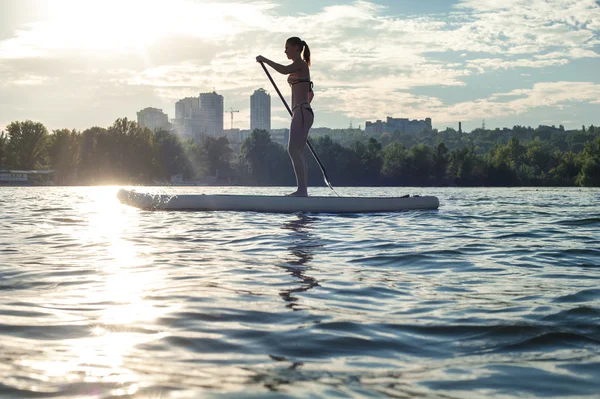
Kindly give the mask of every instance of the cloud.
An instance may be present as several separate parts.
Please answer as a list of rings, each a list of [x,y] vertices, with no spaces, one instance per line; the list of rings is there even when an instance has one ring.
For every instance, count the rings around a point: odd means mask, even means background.
[[[462,0],[454,7],[470,14],[473,19],[467,26],[472,33],[472,38],[478,42],[496,44],[505,52],[509,54],[516,54],[539,53],[552,48],[558,47],[567,50],[588,50],[591,55],[594,47],[599,44],[598,33],[600,18],[600,7],[595,0],[506,0],[497,2],[492,0]]]
[[[534,84],[531,89],[519,89],[504,93],[497,93],[488,98],[448,105],[438,108],[439,112],[435,117],[441,122],[453,122],[470,119],[497,118],[524,114],[536,108],[545,107],[561,108],[573,102],[586,102],[594,104],[600,104],[600,84],[591,82],[580,82],[560,81],[558,82],[542,82]],[[507,101],[501,101],[508,97],[517,97]]]
[[[551,66],[557,66],[569,64],[569,60],[565,58],[555,59],[533,59],[523,58],[515,60],[507,60],[500,58],[486,58],[484,59],[475,59],[467,61],[467,67],[476,70],[481,73],[488,71],[503,69],[506,70],[520,68],[543,68]]]
[[[448,104],[434,96],[420,96],[405,92],[393,92],[385,96],[379,96],[373,89],[332,89],[320,94],[318,100],[320,109],[325,109],[331,111],[337,110],[343,112],[346,117],[352,119],[366,119],[370,120],[381,119],[387,116],[409,115],[413,118],[423,119],[430,116],[436,124],[463,121],[508,117],[525,114],[537,108],[546,107],[561,108],[573,102],[587,102],[600,105],[600,84],[591,82],[578,82],[560,81],[535,83],[531,88],[514,90],[503,93],[497,93],[485,98]]]
[[[175,100],[214,89],[225,96],[226,103],[245,112],[249,106],[249,96],[258,87],[271,87],[253,58],[260,53],[284,64],[283,47],[291,26],[311,47],[314,64],[311,74],[317,90],[316,106],[345,118],[376,117],[401,112],[415,116],[439,112],[442,118],[452,118],[453,113],[466,112],[468,105],[483,111],[510,113],[510,107],[498,97],[454,104],[443,104],[435,95],[420,96],[410,92],[417,88],[451,87],[468,91],[467,77],[502,70],[560,68],[576,60],[598,58],[600,7],[594,0],[459,0],[452,13],[429,15],[392,15],[387,7],[364,1],[337,4],[290,16],[284,7],[273,1],[238,1],[211,3],[186,0],[173,0],[167,8],[159,0],[97,1],[54,0],[45,17],[20,26],[11,37],[0,42],[1,101],[0,124],[26,114],[60,127],[73,120],[99,122],[98,112],[106,112],[106,125],[119,116],[129,115],[146,106],[155,106],[173,114]],[[52,107],[39,107],[38,96],[43,96],[81,114],[73,117]],[[273,72],[273,77],[281,89],[287,88],[285,77]],[[274,121],[287,118],[284,108],[273,111]],[[69,101],[87,102],[94,107],[93,112]],[[241,115],[236,125],[243,128]],[[529,90],[542,90],[536,86]]]

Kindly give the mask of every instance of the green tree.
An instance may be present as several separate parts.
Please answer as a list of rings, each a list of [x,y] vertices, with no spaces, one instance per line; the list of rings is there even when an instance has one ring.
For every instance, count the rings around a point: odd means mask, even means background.
[[[192,167],[192,175],[197,178],[204,178],[209,175],[208,166],[208,158],[205,147],[202,146],[200,142],[193,139],[189,139],[185,144],[185,151],[186,157],[189,161]]]
[[[381,184],[381,170],[383,162],[382,153],[382,145],[374,138],[370,138],[365,146],[365,144],[357,140],[351,148],[353,153],[350,158],[355,161],[353,166],[348,165],[353,172],[352,175],[355,180],[354,184],[356,185],[375,186]]]
[[[558,159],[558,164],[549,170],[548,173],[551,185],[560,186],[571,186],[575,185],[576,178],[581,170],[581,162],[577,156],[577,155],[572,152],[566,152],[564,153],[556,152],[553,157]]]
[[[390,144],[392,143],[392,136],[388,133],[383,133],[379,138],[380,141],[383,147],[385,147]]]
[[[383,164],[382,149],[382,144],[374,138],[370,138],[366,147],[366,151],[361,158],[361,161],[365,168],[367,172],[367,179],[371,181],[372,184],[379,182],[379,177],[381,173],[381,169]]]
[[[472,146],[454,150],[450,152],[448,169],[447,170],[447,175],[451,182],[459,186],[480,186],[488,184],[488,167],[484,160],[475,154],[474,148]]]
[[[524,166],[520,167],[518,171],[519,179],[523,184],[538,185],[548,184],[549,180],[549,171],[553,168],[558,165],[559,159],[555,157],[550,148],[550,141],[541,141],[538,136],[535,139],[527,144],[525,153],[523,157]]]
[[[268,132],[264,130],[255,129],[247,139],[242,143],[241,152],[241,158],[252,184],[262,185],[277,184],[290,184],[293,178],[292,169],[287,155],[282,146],[272,141]]]
[[[81,133],[79,151],[79,159],[78,176],[85,184],[94,184],[103,178],[104,168],[107,154],[102,152],[98,145],[98,141],[104,141],[99,137],[103,137],[107,136],[107,130],[99,127],[94,127],[87,129]]]
[[[14,154],[16,164],[15,167],[23,169],[35,169],[43,167],[45,163],[44,159],[46,143],[48,132],[44,125],[38,122],[28,120],[23,122],[13,122],[7,126],[7,130],[9,138],[9,151]]]
[[[204,136],[197,142],[192,140],[188,142],[187,149],[187,153],[190,160],[194,167],[195,173],[197,177],[201,177],[214,176],[230,178],[233,174],[233,168],[232,164],[233,152],[229,146],[229,142],[227,138],[223,137],[216,138],[208,136]]]
[[[191,164],[187,156],[183,145],[177,136],[165,130],[159,129],[154,134],[154,141],[156,149],[159,167],[158,177],[168,181],[174,175],[182,174],[186,178],[190,178],[193,172]]]
[[[64,184],[76,181],[77,175],[77,167],[79,162],[80,150],[79,148],[81,136],[75,130],[71,131],[67,129],[62,129],[58,130],[54,130],[53,134],[49,135],[47,149],[49,166],[56,171],[54,179],[55,182]]]
[[[490,184],[497,186],[512,186],[519,185],[519,170],[524,173],[529,177],[529,169],[519,168],[523,162],[525,151],[525,147],[521,145],[519,139],[513,135],[505,146],[495,145],[488,154],[487,158],[489,165],[489,170],[488,175]]]
[[[387,179],[387,183],[393,185],[404,185],[407,181],[409,155],[403,144],[396,142],[386,147],[383,151],[383,157],[382,174]]]
[[[569,147],[569,151],[579,153],[584,149],[585,145],[588,141],[593,140],[593,134],[589,133],[585,133],[585,128],[582,132],[576,131],[571,134],[567,137],[567,142]]]
[[[146,128],[141,128],[137,123],[126,118],[119,118],[107,129],[96,127],[84,131],[80,140],[80,156],[79,171],[81,178],[89,184],[139,184],[150,183],[155,179],[161,177],[161,169],[159,164],[157,147],[154,142],[154,133]]]
[[[437,145],[435,150],[433,154],[433,172],[436,184],[444,184],[446,177],[446,173],[449,163],[449,154],[445,144],[442,142]]]
[[[586,144],[581,155],[581,170],[576,180],[576,183],[581,186],[592,187],[596,187],[600,186],[600,135],[595,140],[587,143]],[[593,130],[593,126],[590,126],[589,130]]]
[[[9,154],[8,135],[3,131],[1,132],[0,133],[0,168],[9,166]]]
[[[202,144],[205,149],[208,163],[207,165],[209,174],[213,176],[230,177],[232,168],[231,161],[233,152],[229,146],[229,140],[225,137],[214,138],[209,136],[202,139]]]
[[[114,123],[107,131],[108,139],[106,142],[106,148],[109,152],[108,156],[112,161],[110,167],[108,167],[111,178],[123,183],[148,183],[160,175],[160,166],[157,160],[156,148],[154,144],[154,134],[150,129],[139,126],[135,121],[131,121],[126,118],[119,118]]]
[[[354,186],[359,185],[366,179],[358,153],[352,148],[343,146],[339,143],[334,141],[328,136],[323,136],[312,142],[313,147],[319,158],[323,164],[333,185],[341,185]],[[319,167],[311,154],[306,149],[305,158],[307,161],[309,173],[309,185],[325,184]],[[366,151],[366,147],[362,143],[358,145],[363,149],[358,151]],[[359,178],[355,178],[355,173]]]
[[[410,184],[419,186],[432,184],[434,179],[434,174],[433,153],[430,146],[423,144],[419,144],[419,145],[410,149],[409,156],[410,161],[409,174]]]

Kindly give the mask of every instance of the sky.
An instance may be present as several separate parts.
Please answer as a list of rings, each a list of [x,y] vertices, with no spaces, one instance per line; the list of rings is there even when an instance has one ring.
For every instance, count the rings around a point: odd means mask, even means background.
[[[50,130],[64,128],[82,130],[95,126],[108,127],[121,116],[136,120],[136,112],[147,107],[157,107],[174,119],[176,100],[214,90],[224,96],[224,109],[241,111],[234,114],[234,128],[249,129],[250,94],[262,87],[272,94],[272,128],[289,127],[289,116],[255,58],[259,54],[280,63],[289,63],[283,52],[286,38],[297,35],[307,42],[312,52],[311,76],[315,86],[315,127],[345,128],[388,117],[419,119],[430,117],[435,128],[458,127],[459,120],[466,132],[484,125],[488,128],[563,124],[568,129],[600,124],[600,0],[400,0],[358,1],[312,0],[253,1],[147,0],[0,0],[0,131],[13,121],[34,120],[42,123]],[[290,91],[284,76],[272,71],[272,75],[289,102]],[[230,128],[230,114],[225,115],[225,129]]]

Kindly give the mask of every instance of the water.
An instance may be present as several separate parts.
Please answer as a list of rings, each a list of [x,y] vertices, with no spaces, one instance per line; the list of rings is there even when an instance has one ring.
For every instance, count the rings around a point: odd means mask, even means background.
[[[51,397],[77,398],[318,397],[437,397],[441,398],[600,397],[600,189],[405,189],[338,189],[339,193],[365,195],[436,194],[441,200],[440,210],[370,215],[318,215],[215,212],[150,212],[119,205],[114,187],[70,188],[0,188],[0,398]],[[284,193],[290,188],[197,188],[172,189],[168,192]],[[329,194],[324,188],[312,193]]]

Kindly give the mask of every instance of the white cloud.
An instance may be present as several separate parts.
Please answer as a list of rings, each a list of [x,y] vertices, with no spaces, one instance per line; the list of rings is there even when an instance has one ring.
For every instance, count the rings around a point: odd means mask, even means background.
[[[453,113],[466,112],[471,105],[477,110],[504,113],[532,104],[512,103],[512,108],[496,98],[445,105],[434,95],[424,97],[406,92],[421,87],[433,92],[436,87],[462,88],[467,91],[466,77],[493,71],[526,68],[557,68],[581,58],[597,58],[598,34],[600,27],[600,6],[593,0],[460,0],[454,12],[445,15],[415,16],[393,16],[387,8],[365,1],[329,6],[305,14],[287,15],[285,8],[272,1],[244,1],[217,3],[175,0],[167,5],[159,0],[98,1],[54,0],[45,18],[20,27],[12,37],[0,42],[0,78],[9,77],[12,86],[20,86],[23,91],[15,95],[13,108],[29,106],[25,99],[40,94],[39,89],[67,107],[71,98],[81,100],[93,95],[96,106],[115,101],[120,104],[111,108],[108,124],[121,112],[129,114],[150,104],[172,114],[176,99],[215,89],[234,107],[247,110],[249,95],[258,87],[272,88],[253,58],[259,53],[284,63],[283,46],[291,28],[311,45],[314,63],[312,73],[317,92],[316,107],[356,118],[405,112],[416,117],[437,111],[449,119]],[[65,125],[58,120],[69,116],[37,108],[29,111],[52,120],[52,125]],[[274,72],[273,77],[282,90],[288,89],[284,77]],[[6,108],[0,111],[0,124],[13,117]],[[274,111],[274,118],[286,118],[285,109]]]
[[[600,84],[591,82],[575,82],[561,81],[536,83],[531,88],[514,90],[503,93],[497,93],[485,98],[448,104],[436,97],[430,96],[420,96],[405,92],[393,92],[383,96],[378,96],[375,90],[362,88],[350,89],[331,89],[319,94],[319,98],[314,100],[319,103],[319,109],[343,112],[346,117],[352,119],[366,119],[371,120],[382,119],[386,116],[408,115],[412,118],[420,118],[431,117],[435,124],[463,121],[508,117],[524,114],[538,108],[545,107],[562,108],[574,102],[588,102],[600,105]]]
[[[484,59],[475,59],[467,61],[467,67],[474,69],[481,73],[492,70],[504,69],[505,70],[519,68],[543,68],[551,66],[565,65],[569,63],[569,60],[565,58],[559,59],[531,59],[525,58],[514,60],[507,60],[500,58],[488,58]]]
[[[536,108],[545,107],[561,108],[572,102],[587,102],[600,105],[600,84],[591,82],[577,82],[561,81],[559,82],[543,82],[534,84],[531,89],[519,89],[504,93],[497,93],[486,99],[462,102],[452,105],[446,105],[438,109],[438,114],[432,113],[439,122],[453,122],[465,120],[488,118],[497,118],[524,114]],[[517,97],[508,101],[501,101],[507,97]]]
[[[321,93],[315,98],[315,102],[317,109],[325,109],[325,111],[338,112],[342,112],[346,117],[354,119],[379,119],[383,118],[387,115],[391,116],[400,114],[426,117],[429,107],[441,106],[442,102],[438,99],[433,97],[421,96],[414,95],[410,93],[396,91],[388,93],[384,96],[378,94],[378,90],[370,88],[356,88],[352,89],[344,88],[338,88],[336,89],[328,89]]]
[[[46,84],[52,81],[53,78],[46,76],[30,75],[26,75],[14,80],[6,83],[7,85],[20,86],[38,86]]]
[[[569,54],[568,55],[571,59],[588,58],[596,58],[600,57],[600,54],[592,50],[590,50],[579,48],[574,48],[569,50]]]
[[[469,24],[470,30],[474,31],[473,36],[478,41],[491,44],[496,43],[505,51],[511,54],[520,54],[541,52],[554,47],[561,47],[565,49],[586,49],[590,51],[598,44],[598,33],[600,17],[600,7],[595,0],[506,0],[502,1],[486,0],[461,0],[456,7],[470,13],[475,20]]]

